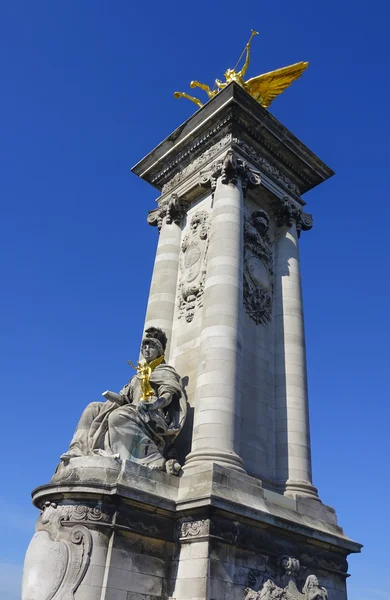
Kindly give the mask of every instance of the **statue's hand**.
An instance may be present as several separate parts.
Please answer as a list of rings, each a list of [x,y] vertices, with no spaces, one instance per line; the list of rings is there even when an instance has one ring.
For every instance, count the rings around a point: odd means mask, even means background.
[[[149,412],[157,410],[163,405],[164,399],[156,398],[158,397],[154,396],[148,401],[142,401],[138,403],[137,408],[139,410],[142,412]]]

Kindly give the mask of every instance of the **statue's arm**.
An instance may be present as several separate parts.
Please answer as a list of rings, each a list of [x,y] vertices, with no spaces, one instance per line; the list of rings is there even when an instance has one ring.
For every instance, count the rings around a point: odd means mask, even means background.
[[[216,86],[220,89],[223,89],[227,84],[218,79],[216,79],[215,82]]]

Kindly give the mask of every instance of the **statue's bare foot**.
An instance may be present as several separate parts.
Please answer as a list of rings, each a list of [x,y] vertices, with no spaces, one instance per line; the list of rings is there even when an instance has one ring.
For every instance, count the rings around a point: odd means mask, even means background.
[[[178,476],[181,470],[181,466],[179,462],[175,459],[168,459],[165,465],[165,469],[167,473],[173,475]]]
[[[150,469],[162,471],[164,470],[165,462],[166,464],[166,459],[162,457],[155,460],[147,465]]]

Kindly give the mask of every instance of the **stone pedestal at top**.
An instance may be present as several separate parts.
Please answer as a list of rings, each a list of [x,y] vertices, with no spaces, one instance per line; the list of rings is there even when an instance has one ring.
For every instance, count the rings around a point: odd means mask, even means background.
[[[194,417],[192,430],[188,427],[181,437],[182,453],[187,455],[183,472],[188,473],[213,462],[259,477],[268,488],[289,495],[318,496],[312,481],[304,328],[298,243],[299,232],[311,228],[311,216],[305,212],[302,195],[334,173],[269,113],[233,82],[133,168],[134,172],[161,191],[157,208],[149,214],[149,222],[159,226],[160,235],[145,326],[154,325],[162,326],[171,333],[169,360],[188,381],[187,394]]]

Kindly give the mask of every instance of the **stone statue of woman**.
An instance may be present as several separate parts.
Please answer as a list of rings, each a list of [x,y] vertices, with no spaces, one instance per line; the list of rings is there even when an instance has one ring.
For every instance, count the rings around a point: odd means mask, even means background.
[[[91,455],[112,456],[137,463],[153,469],[164,470],[174,473],[180,469],[180,465],[172,459],[167,462],[167,454],[175,439],[183,427],[187,405],[181,379],[173,367],[166,364],[164,360],[164,353],[167,341],[166,334],[160,329],[151,327],[146,330],[142,344],[141,351],[147,365],[150,394],[145,399],[145,368],[141,369],[130,380],[118,394],[108,391],[104,393],[106,402],[93,402],[88,405],[82,414],[68,451],[61,456],[61,460],[65,463],[72,458]]]
[[[302,591],[306,596],[307,600],[327,600],[328,596],[327,590],[323,587],[320,586],[318,578],[314,575],[309,575],[306,580],[305,585]]]

